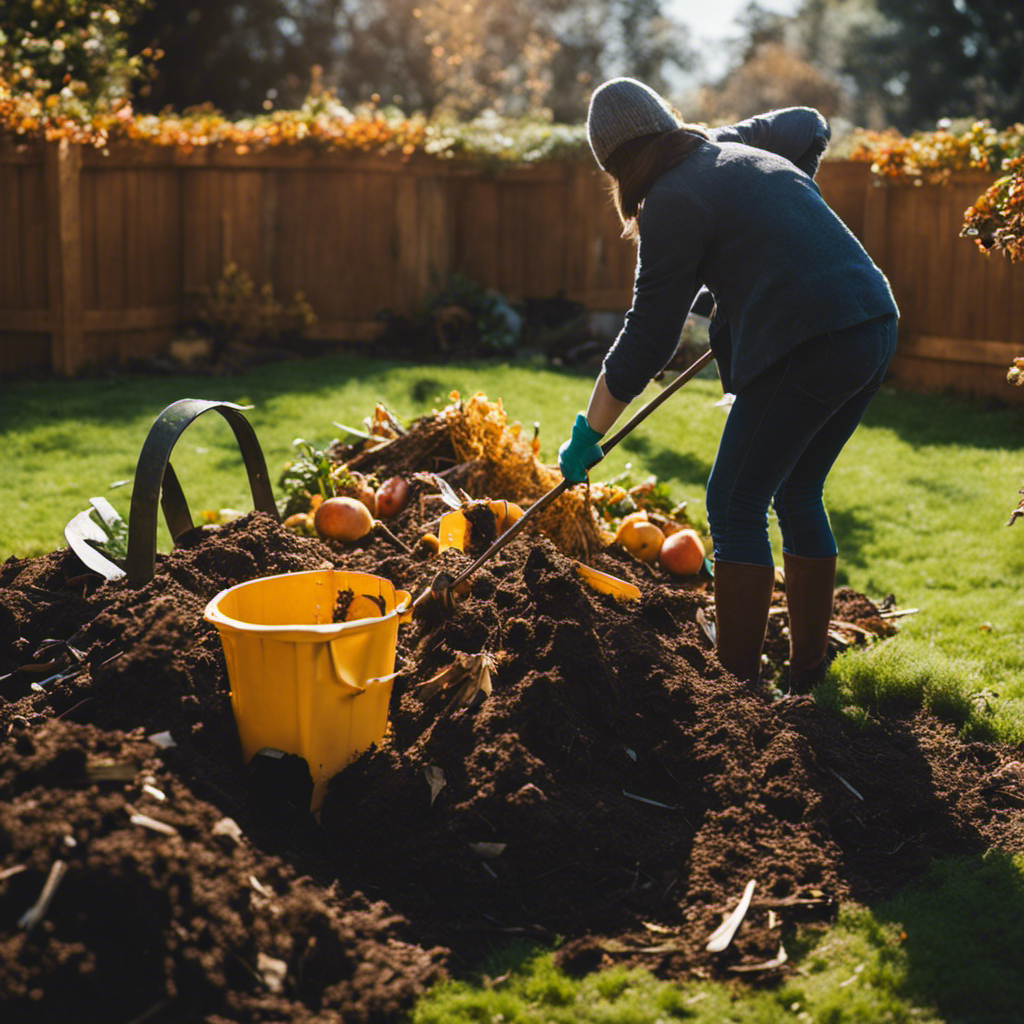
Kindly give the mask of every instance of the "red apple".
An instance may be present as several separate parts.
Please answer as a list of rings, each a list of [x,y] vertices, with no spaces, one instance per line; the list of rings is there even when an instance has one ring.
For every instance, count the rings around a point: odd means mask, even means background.
[[[658,560],[662,568],[675,575],[687,576],[694,575],[700,571],[704,564],[705,552],[702,540],[697,532],[691,529],[682,529],[666,537],[659,551]]]
[[[409,485],[402,476],[393,476],[384,482],[376,492],[376,513],[379,518],[390,518],[400,513],[406,507],[409,496]]]

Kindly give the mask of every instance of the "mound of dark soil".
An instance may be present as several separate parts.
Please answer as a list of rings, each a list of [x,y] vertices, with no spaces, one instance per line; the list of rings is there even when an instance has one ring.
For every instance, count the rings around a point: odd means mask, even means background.
[[[155,579],[138,590],[92,578],[69,551],[0,565],[0,865],[0,990],[5,1020],[269,1020],[387,1020],[445,973],[470,967],[481,951],[514,935],[569,938],[558,954],[567,970],[587,970],[613,961],[640,964],[672,977],[764,964],[777,957],[788,927],[801,918],[829,916],[842,900],[871,898],[917,875],[931,857],[992,847],[1024,849],[1024,800],[1012,750],[961,742],[950,728],[923,714],[855,732],[805,698],[774,699],[767,686],[741,684],[721,668],[695,616],[709,601],[703,589],[678,585],[611,547],[594,564],[639,586],[642,598],[624,603],[587,587],[572,562],[542,537],[517,538],[474,575],[470,594],[448,613],[438,609],[401,627],[390,736],[335,777],[317,820],[260,766],[243,766],[220,639],[201,612],[220,590],[253,577],[329,566],[376,572],[416,594],[440,571],[469,564],[460,551],[409,554],[379,537],[348,548],[296,536],[255,512],[217,530],[197,529],[159,563]],[[422,700],[420,685],[466,654],[493,657],[492,694],[473,708],[454,703],[448,690]],[[706,940],[754,879],[752,909],[725,952],[708,953]],[[842,593],[836,616],[855,624],[878,616],[870,600]],[[393,527],[399,538],[414,541],[428,512],[421,499]],[[24,917],[47,886],[53,896],[37,924]]]

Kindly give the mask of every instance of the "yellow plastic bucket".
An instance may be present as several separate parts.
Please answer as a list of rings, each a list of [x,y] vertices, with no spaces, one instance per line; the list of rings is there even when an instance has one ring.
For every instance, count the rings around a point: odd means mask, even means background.
[[[265,746],[302,756],[307,761],[314,783],[311,810],[321,805],[328,780],[361,751],[384,738],[395,670],[398,623],[407,616],[411,596],[380,576],[343,570],[321,570],[286,574],[248,581],[220,592],[206,607],[203,617],[218,628],[227,664],[233,709],[246,763]],[[346,590],[384,600],[383,615],[336,623],[332,621],[338,595]]]

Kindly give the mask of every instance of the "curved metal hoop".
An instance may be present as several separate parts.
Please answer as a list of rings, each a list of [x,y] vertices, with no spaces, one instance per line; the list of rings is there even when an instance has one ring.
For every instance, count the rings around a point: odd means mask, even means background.
[[[130,508],[127,558],[125,563],[129,584],[138,587],[150,581],[155,575],[157,506],[162,508],[171,536],[175,540],[194,525],[185,497],[170,461],[170,454],[182,432],[199,416],[211,410],[219,412],[230,424],[240,449],[247,472],[255,509],[279,517],[269,479],[265,458],[254,431],[241,411],[252,408],[231,403],[183,398],[167,407],[154,422],[143,446],[137,465]]]

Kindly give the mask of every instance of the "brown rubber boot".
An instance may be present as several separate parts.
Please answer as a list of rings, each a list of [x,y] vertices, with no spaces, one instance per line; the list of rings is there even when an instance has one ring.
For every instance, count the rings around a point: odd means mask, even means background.
[[[774,570],[772,566],[716,560],[714,567],[715,623],[719,662],[741,680],[755,681],[760,677],[761,658],[774,582]]]
[[[824,676],[828,648],[828,629],[832,615],[837,558],[811,558],[784,553],[785,587],[789,618],[790,640],[790,691],[794,693],[808,693]]]

